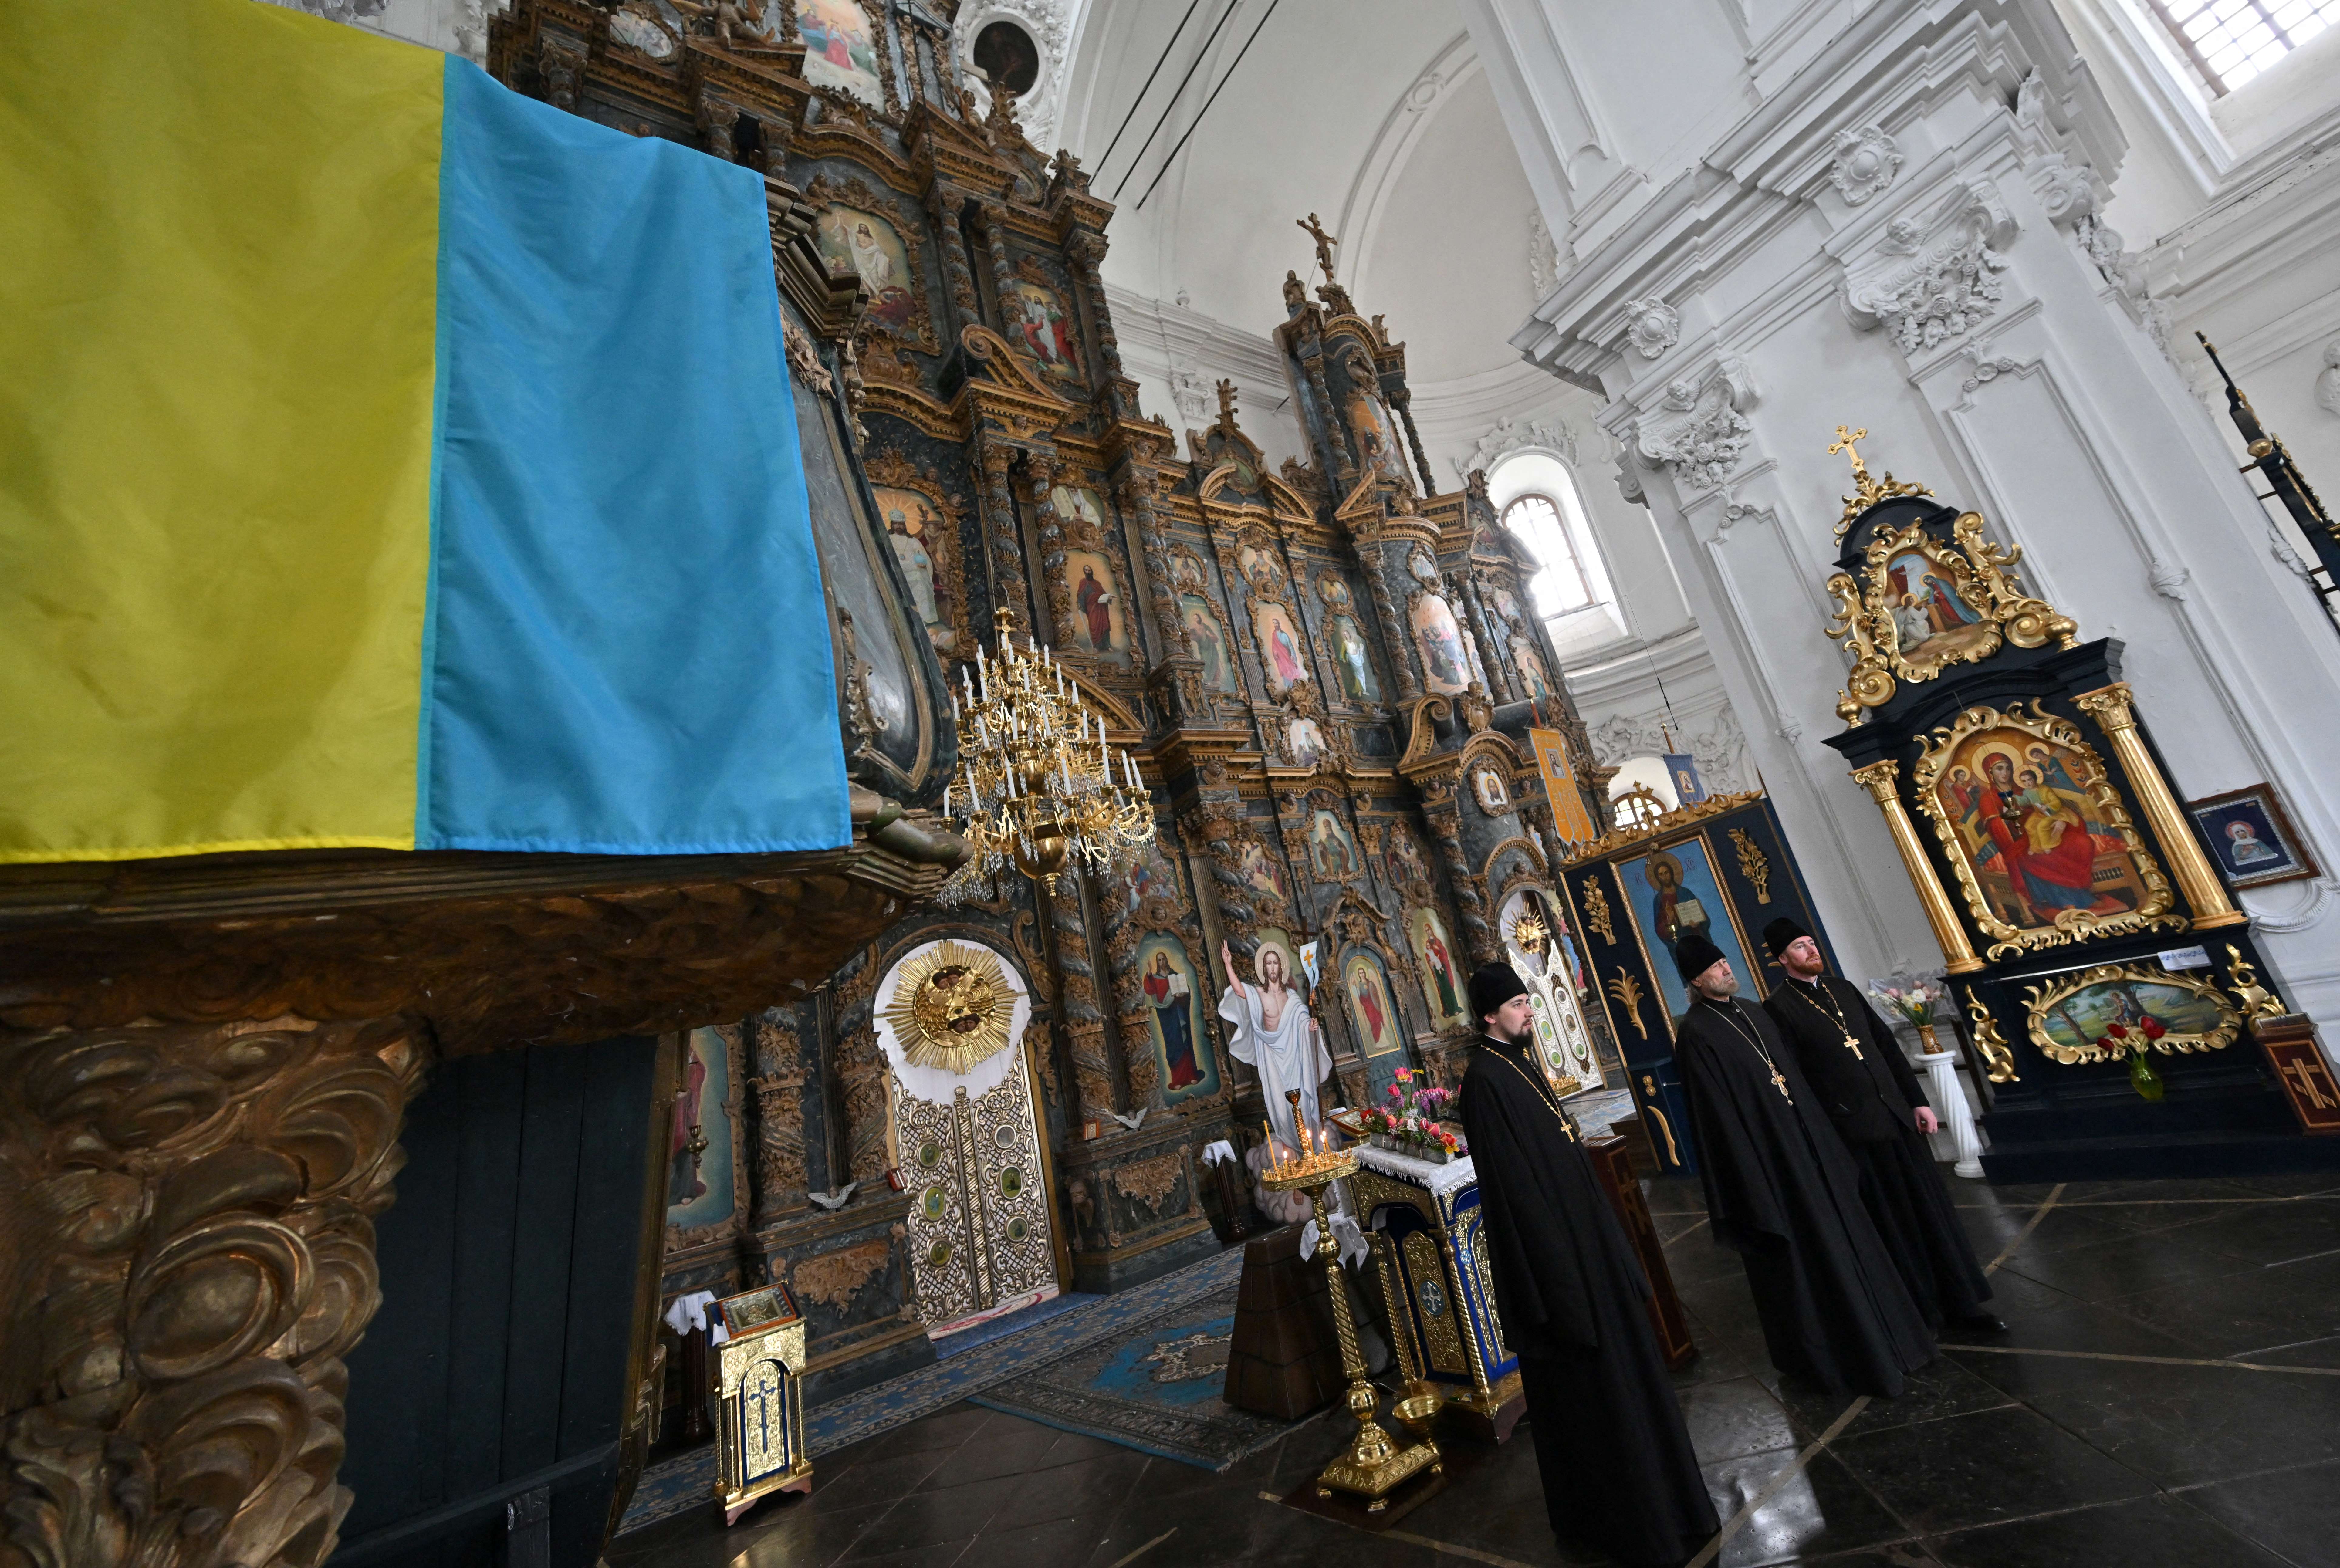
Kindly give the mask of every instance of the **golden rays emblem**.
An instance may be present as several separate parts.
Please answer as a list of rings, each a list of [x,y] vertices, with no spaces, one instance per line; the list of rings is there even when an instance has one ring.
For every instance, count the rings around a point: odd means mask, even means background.
[[[910,1065],[963,1075],[1006,1047],[1016,996],[996,955],[981,948],[946,940],[905,963],[884,1017],[902,1045],[905,1058]]]

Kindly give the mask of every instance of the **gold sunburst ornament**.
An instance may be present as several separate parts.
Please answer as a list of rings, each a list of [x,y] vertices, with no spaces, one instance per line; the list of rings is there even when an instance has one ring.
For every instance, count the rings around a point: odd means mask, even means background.
[[[982,948],[945,940],[904,963],[884,1016],[902,1047],[905,1058],[911,1066],[934,1068],[962,1076],[1005,1047],[1017,995],[996,956]]]

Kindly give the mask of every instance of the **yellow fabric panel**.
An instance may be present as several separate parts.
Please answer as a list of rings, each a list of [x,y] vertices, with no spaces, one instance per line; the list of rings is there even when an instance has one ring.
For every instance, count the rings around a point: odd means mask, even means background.
[[[0,5],[0,860],[87,859],[225,849],[339,845],[411,848],[429,533],[442,55],[249,0],[161,0],[100,7],[81,0],[5,0]]]

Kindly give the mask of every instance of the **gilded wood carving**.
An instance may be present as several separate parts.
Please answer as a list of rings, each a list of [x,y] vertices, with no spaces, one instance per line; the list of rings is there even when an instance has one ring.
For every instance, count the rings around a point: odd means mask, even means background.
[[[1977,927],[1989,939],[1989,958],[2114,934],[2157,928],[2184,929],[2188,921],[2173,912],[2175,893],[2096,752],[2074,725],[2051,714],[2035,699],[2030,710],[1969,707],[1950,725],[1938,727],[1912,771],[1919,807],[1929,817]]]

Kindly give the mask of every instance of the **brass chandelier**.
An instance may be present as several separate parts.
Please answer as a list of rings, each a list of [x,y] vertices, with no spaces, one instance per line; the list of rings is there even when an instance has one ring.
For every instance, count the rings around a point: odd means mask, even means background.
[[[1029,636],[1023,650],[1014,646],[1009,610],[996,610],[997,647],[989,654],[978,644],[972,671],[961,666],[961,688],[952,693],[964,773],[947,786],[941,810],[975,850],[944,891],[947,901],[972,891],[976,883],[991,881],[1010,866],[1054,892],[1058,878],[1077,858],[1101,874],[1155,837],[1153,807],[1130,756],[1109,746],[1103,721],[1081,700],[1078,684]]]

